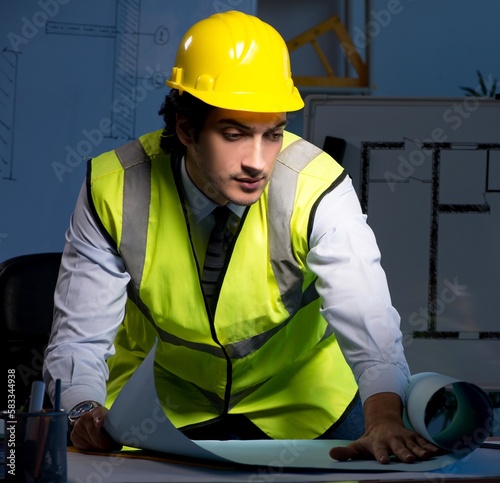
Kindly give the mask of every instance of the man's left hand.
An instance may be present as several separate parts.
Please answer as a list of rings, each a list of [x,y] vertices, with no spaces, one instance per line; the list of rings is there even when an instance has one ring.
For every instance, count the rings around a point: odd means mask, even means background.
[[[375,459],[382,464],[388,464],[392,455],[403,463],[412,463],[418,460],[426,460],[441,453],[441,449],[427,441],[416,433],[405,428],[402,422],[402,403],[400,397],[393,393],[381,393],[370,397],[365,401],[364,408],[366,432],[363,436],[344,447],[335,447],[330,450],[330,456],[339,461],[346,461],[350,459]]]

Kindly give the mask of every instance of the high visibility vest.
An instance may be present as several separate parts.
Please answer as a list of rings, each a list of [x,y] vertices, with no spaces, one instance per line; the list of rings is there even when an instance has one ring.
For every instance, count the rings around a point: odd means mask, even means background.
[[[318,148],[287,131],[269,184],[258,201],[247,208],[230,247],[217,306],[213,316],[207,311],[200,280],[200,265],[196,259],[180,183],[179,161],[174,161],[159,148],[160,130],[140,138],[90,161],[88,179],[91,202],[106,233],[120,254],[131,277],[124,319],[115,340],[115,354],[109,358],[108,406],[157,341],[155,368],[156,390],[166,414],[178,429],[196,426],[228,413],[243,414],[273,439],[312,439],[318,437],[339,420],[357,395],[357,384],[341,352],[331,327],[320,315],[321,301],[315,288],[316,277],[307,267],[308,242],[316,207],[324,195],[335,187],[345,175],[341,166]]]

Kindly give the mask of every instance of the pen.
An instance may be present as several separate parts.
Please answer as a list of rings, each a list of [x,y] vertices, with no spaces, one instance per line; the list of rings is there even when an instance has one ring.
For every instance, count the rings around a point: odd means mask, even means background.
[[[27,459],[31,470],[37,476],[39,469],[39,463],[41,456],[37,442],[40,435],[40,431],[43,430],[44,420],[40,418],[43,409],[43,405],[45,389],[45,383],[41,381],[34,381],[32,384],[28,412],[29,414],[26,421],[26,432],[24,444],[25,446],[25,453],[29,455]],[[41,413],[36,415],[31,413]]]
[[[32,385],[29,406],[29,412],[38,412],[42,411],[45,391],[45,383],[41,381],[34,381]]]
[[[60,379],[56,379],[55,384],[55,391],[54,406],[54,410],[56,411],[60,411],[61,409],[61,381]]]

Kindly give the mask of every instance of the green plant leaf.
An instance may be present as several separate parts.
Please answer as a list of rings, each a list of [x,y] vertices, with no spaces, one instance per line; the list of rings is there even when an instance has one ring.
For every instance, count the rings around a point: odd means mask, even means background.
[[[472,96],[481,97],[481,95],[475,90],[469,87],[459,86],[467,95]]]
[[[479,83],[481,88],[481,91],[484,96],[488,95],[488,90],[484,81],[484,80],[483,76],[479,70],[477,70],[477,74]]]
[[[489,97],[494,97],[496,93],[497,81],[497,79],[494,80],[489,92]]]

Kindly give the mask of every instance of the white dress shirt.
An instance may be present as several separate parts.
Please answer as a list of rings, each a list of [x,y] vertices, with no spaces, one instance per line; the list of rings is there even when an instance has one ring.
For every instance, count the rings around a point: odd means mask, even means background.
[[[310,240],[311,250],[307,257],[308,266],[318,277],[317,290],[322,299],[322,315],[332,325],[341,348],[358,382],[361,400],[379,392],[394,392],[404,398],[404,391],[408,382],[409,372],[403,351],[399,314],[392,305],[385,274],[380,264],[380,253],[373,233],[366,221],[350,178],[346,177],[339,185],[324,197],[317,209]],[[55,297],[55,308],[52,334],[45,354],[44,378],[53,399],[56,378],[62,380],[62,407],[67,410],[83,400],[105,401],[108,372],[106,359],[114,353],[114,338],[123,319],[129,275],[120,256],[102,234],[91,211],[85,185],[81,189],[66,235],[66,242]],[[181,172],[196,254],[201,263],[213,222],[212,216],[208,216],[216,205],[202,194],[190,180],[183,160]],[[246,207],[230,205],[231,210],[241,217]]]

